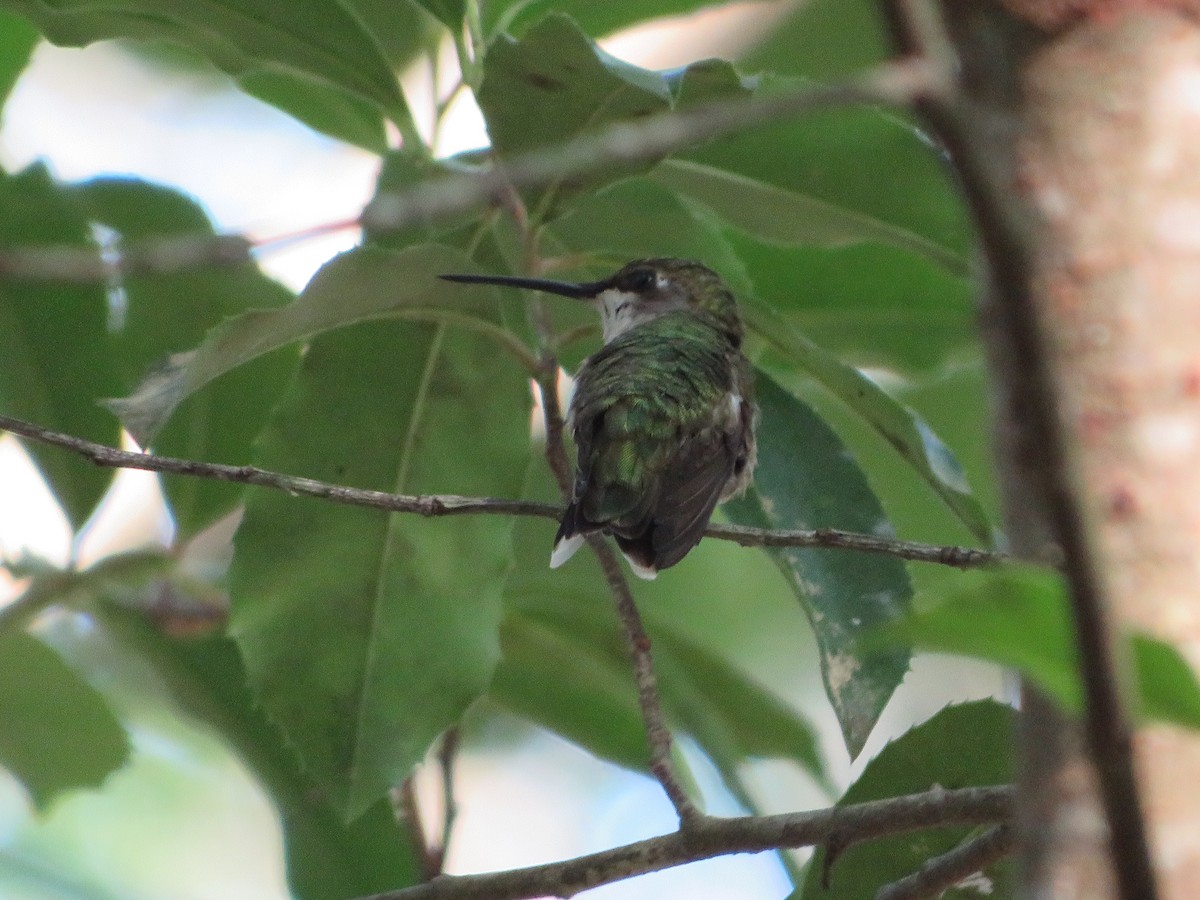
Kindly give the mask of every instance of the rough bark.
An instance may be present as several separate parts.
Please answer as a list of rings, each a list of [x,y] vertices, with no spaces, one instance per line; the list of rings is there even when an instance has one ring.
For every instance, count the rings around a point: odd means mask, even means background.
[[[1200,32],[1194,21],[1168,12],[1130,12],[1086,21],[1042,47],[1025,70],[1024,136],[1017,184],[1041,217],[1035,284],[1043,327],[1048,332],[1087,518],[1113,609],[1123,628],[1147,631],[1179,647],[1195,668],[1200,666]],[[1180,900],[1200,896],[1200,737],[1163,727],[1141,729],[1134,743],[1161,895]],[[1086,767],[1077,753],[1056,771],[1046,820],[1037,826],[1046,864],[1032,884],[1034,896],[1094,900],[1115,895],[1105,866],[1106,834]]]

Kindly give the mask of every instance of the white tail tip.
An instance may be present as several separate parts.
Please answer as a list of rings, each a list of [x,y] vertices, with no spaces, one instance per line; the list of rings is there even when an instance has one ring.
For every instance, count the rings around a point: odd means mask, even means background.
[[[585,539],[582,534],[576,534],[559,541],[554,545],[549,564],[550,568],[555,569],[567,562],[583,544]]]
[[[635,575],[644,580],[655,580],[659,571],[653,568],[647,567],[640,564],[630,557],[626,555],[626,559]]]

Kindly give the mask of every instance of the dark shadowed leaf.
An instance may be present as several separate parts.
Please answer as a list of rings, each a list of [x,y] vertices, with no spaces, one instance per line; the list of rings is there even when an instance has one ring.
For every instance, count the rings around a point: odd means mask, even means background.
[[[806,611],[818,641],[823,679],[851,756],[857,756],[893,691],[908,671],[909,654],[902,649],[874,653],[861,646],[861,637],[877,625],[898,619],[908,611],[913,593],[902,561],[850,552],[781,547],[767,551],[786,577]],[[744,498],[726,503],[723,510],[736,523],[761,527],[805,529],[831,527],[882,535],[892,534],[890,524],[864,476],[833,431],[809,408],[760,372],[756,387],[762,417],[758,432],[759,456],[754,485]]]
[[[437,273],[469,270],[471,264],[461,253],[448,248],[425,245],[398,252],[363,247],[334,258],[321,269],[294,303],[284,308],[252,311],[228,320],[210,331],[196,351],[174,356],[144,380],[132,396],[110,403],[139,442],[149,443],[183,400],[220,376],[271,351],[326,331],[368,320],[390,317],[430,321],[454,317],[485,322],[475,314],[489,309],[493,295],[456,286],[437,278]]]
[[[58,654],[33,636],[19,632],[0,635],[0,722],[0,763],[25,785],[37,806],[43,810],[59,794],[67,790],[99,786],[106,776],[124,764],[129,754],[128,737],[102,696],[65,665]]]
[[[864,374],[802,336],[774,309],[752,297],[742,304],[743,315],[749,326],[802,370],[814,378],[857,413],[888,441],[978,539],[990,545],[993,539],[991,526],[977,498],[973,495],[960,465],[952,452],[918,415],[892,397]]]
[[[26,20],[10,13],[0,11],[0,107],[2,107],[18,77],[25,67],[39,39],[38,31]]]
[[[388,150],[384,117],[378,106],[339,87],[287,71],[259,69],[245,72],[238,77],[238,84],[247,93],[286,112],[315,130],[372,152],[381,154]]]
[[[4,0],[3,6],[31,19],[48,39],[62,46],[82,46],[108,38],[163,39],[199,52],[232,76],[266,68],[279,68],[316,78],[370,100],[396,122],[406,122],[410,116],[396,77],[387,59],[359,19],[339,3],[308,4],[301,16],[291,6],[267,0],[78,0],[70,4],[46,4],[33,0]]]
[[[1013,747],[1015,718],[1013,709],[993,701],[976,701],[946,708],[930,719],[889,744],[867,766],[861,776],[844,794],[838,805],[846,805],[922,792],[938,787],[947,789],[1008,783],[1014,776]],[[826,849],[817,848],[802,895],[807,899],[871,898],[882,886],[917,871],[928,858],[949,851],[971,833],[965,826],[918,830],[902,835],[857,843],[843,849],[829,871],[829,886],[823,886]],[[981,896],[976,890],[955,889],[941,895],[948,900],[967,900]]]
[[[546,15],[556,13],[569,15],[592,37],[602,37],[614,31],[654,18],[684,14],[709,6],[717,5],[708,0],[609,0],[599,3],[588,0],[486,0],[482,4],[484,22],[489,34],[499,31],[520,35]]]
[[[420,879],[419,866],[411,855],[412,840],[399,825],[388,801],[380,800],[349,826],[321,794],[312,780],[302,773],[299,760],[277,727],[268,721],[246,687],[246,675],[232,640],[217,636],[186,638],[167,635],[141,614],[106,606],[98,611],[99,621],[118,644],[147,661],[185,715],[208,726],[225,739],[266,788],[282,819],[289,886],[298,900],[341,900],[345,897],[376,893],[412,884]]]
[[[739,259],[717,228],[695,214],[674,192],[647,178],[636,177],[621,181],[575,203],[570,211],[548,226],[548,233],[561,242],[563,251],[602,259],[606,274],[632,259],[661,256],[700,260],[713,269],[737,292],[746,290],[749,284]]]
[[[879,244],[861,244],[839,248],[774,245],[731,228],[723,234],[742,262],[753,285],[752,293],[768,303],[800,332],[820,346],[852,362],[907,372],[926,372],[978,345],[978,333],[969,280],[946,273],[940,266],[910,252]]]
[[[466,5],[466,0],[416,0],[417,3],[453,31],[457,31],[462,28]]]
[[[487,688],[499,651],[500,592],[510,561],[510,518],[477,516],[433,519],[395,516],[252,489],[236,540],[230,581],[234,604],[230,630],[241,649],[255,694],[273,720],[279,724],[336,809],[353,820],[407,776],[434,740]],[[259,442],[258,464],[347,485],[406,493],[458,493],[476,496],[514,496],[519,490],[527,457],[529,396],[526,380],[514,362],[477,333],[422,323],[374,321],[324,335],[310,343],[295,381]]]
[[[484,61],[484,75],[478,98],[494,149],[507,157],[542,146],[557,144],[619,120],[639,118],[669,109],[670,92],[662,75],[620,61],[599,49],[569,18],[553,13],[518,41],[501,36],[491,48]],[[562,184],[552,185],[532,195],[527,203],[539,219],[546,218],[557,198],[613,179],[623,169],[611,167]]]
[[[122,390],[116,361],[109,352],[109,316],[104,289],[98,285],[79,285],[7,278],[0,282],[0,408],[5,414],[106,444],[114,444],[120,435],[117,421],[96,402]],[[18,175],[0,174],[0,245],[19,247],[45,244],[73,245],[82,249],[92,246],[86,215],[66,190],[54,184],[44,169],[35,166]],[[111,481],[111,473],[57,450],[30,443],[26,445],[75,528],[83,523]]]
[[[338,0],[341,4],[353,13],[378,46],[394,72],[401,72],[422,52],[434,46],[444,33],[441,26],[425,7],[414,0]],[[452,9],[460,0],[446,0],[446,6]]]
[[[732,172],[685,160],[666,160],[656,168],[652,177],[660,183],[709,207],[725,222],[766,243],[834,248],[866,243],[879,243],[903,249],[932,261],[953,274],[966,275],[968,266],[963,258],[920,235],[857,211]]]
[[[969,220],[940,152],[925,134],[898,114],[872,109],[841,109],[788,118],[713,141],[678,157],[827,204],[919,238],[940,249],[938,255],[961,270],[973,241]],[[764,76],[752,93],[759,97],[803,88],[808,81]],[[728,94],[750,96],[750,92],[740,88]]]
[[[766,70],[777,73],[823,79],[851,76],[887,58],[891,49],[878,4],[870,0],[809,0],[799,5],[759,43],[742,56],[738,63],[748,71]]]
[[[291,297],[290,291],[263,275],[255,265],[248,263],[239,266],[199,267],[175,273],[128,277],[111,285],[108,344],[126,390],[132,389],[151,366],[173,353],[190,349],[220,320],[255,307],[283,307]],[[251,457],[251,444],[284,387],[298,357],[293,347],[267,354],[209,384],[185,401],[180,411],[155,439],[153,449],[162,454],[229,464],[246,464]],[[70,189],[73,196],[90,220],[110,229],[113,243],[178,235],[210,236],[214,230],[196,202],[170,189],[130,179],[97,179]],[[242,487],[210,479],[164,479],[164,488],[181,536],[190,536],[230,510],[240,500]]]

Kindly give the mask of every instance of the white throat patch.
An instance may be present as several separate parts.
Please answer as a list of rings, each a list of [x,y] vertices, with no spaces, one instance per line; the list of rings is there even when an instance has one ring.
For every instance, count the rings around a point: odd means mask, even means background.
[[[604,343],[608,343],[647,318],[644,314],[639,315],[637,311],[637,295],[610,288],[598,294],[596,299],[602,322]]]

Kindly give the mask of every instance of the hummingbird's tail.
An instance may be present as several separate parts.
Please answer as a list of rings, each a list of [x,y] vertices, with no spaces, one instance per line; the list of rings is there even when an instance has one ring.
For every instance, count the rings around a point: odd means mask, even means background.
[[[587,534],[603,530],[603,526],[585,520],[580,513],[576,502],[572,501],[567,507],[557,532],[550,559],[550,568],[558,568],[570,559],[585,541]],[[646,580],[654,580],[658,573],[652,561],[652,553],[648,562],[643,542],[629,540],[617,536],[617,543],[635,575]]]

